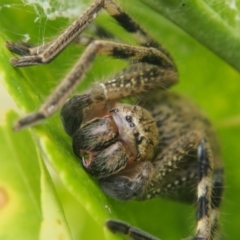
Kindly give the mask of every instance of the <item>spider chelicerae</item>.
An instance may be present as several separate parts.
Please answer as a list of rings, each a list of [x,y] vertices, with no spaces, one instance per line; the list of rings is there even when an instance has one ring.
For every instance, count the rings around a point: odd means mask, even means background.
[[[14,67],[28,66],[47,63],[53,60],[66,46],[73,41],[86,45],[85,51],[70,72],[47,99],[36,113],[32,113],[21,119],[15,125],[16,130],[36,124],[53,114],[64,103],[61,112],[61,117],[66,133],[72,137],[74,154],[80,158],[86,171],[97,179],[104,192],[114,198],[121,200],[144,200],[156,197],[165,197],[189,203],[196,203],[197,213],[197,225],[195,235],[189,239],[201,239],[208,240],[213,239],[218,223],[219,208],[223,189],[223,169],[220,158],[216,138],[209,122],[201,112],[191,103],[183,97],[166,89],[178,81],[178,76],[176,68],[170,55],[160,44],[153,39],[119,6],[112,0],[95,0],[87,10],[61,34],[53,41],[41,47],[32,47],[26,44],[5,43],[9,50],[23,57],[10,59]],[[76,95],[66,102],[68,96],[84,78],[97,54],[102,54],[129,61],[131,64],[111,79],[101,83],[96,83],[86,92]],[[99,40],[80,33],[93,21],[102,9],[106,10],[123,28],[137,39],[139,45],[135,46],[113,41],[104,29],[100,29],[99,34],[107,39]],[[106,224],[111,231],[129,235],[133,239],[139,240],[158,239],[121,221],[109,220]],[[138,95],[140,101],[136,104],[119,103],[119,99]]]

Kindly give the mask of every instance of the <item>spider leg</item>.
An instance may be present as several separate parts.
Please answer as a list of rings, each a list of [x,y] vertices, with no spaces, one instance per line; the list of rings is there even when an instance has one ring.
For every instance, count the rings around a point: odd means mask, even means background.
[[[212,214],[211,223],[211,235],[214,236],[214,234],[216,231],[218,227],[219,209],[224,188],[223,187],[224,182],[223,175],[224,175],[222,167],[218,169],[214,170],[213,175],[213,183],[212,198],[211,202],[212,206],[211,207],[212,211],[211,216]]]
[[[151,47],[156,48],[166,55],[166,56],[172,60],[170,55],[165,48],[164,48],[157,42],[145,31],[119,6],[112,0],[105,0],[105,5],[104,7],[107,12],[128,32],[133,35],[140,45],[146,47]]]
[[[222,168],[218,169],[213,169],[213,158],[211,149],[207,140],[201,134],[197,132],[192,132],[190,136],[185,136],[185,140],[182,140],[182,145],[186,140],[188,142],[188,146],[192,145],[191,148],[197,145],[198,170],[195,174],[197,177],[197,224],[196,233],[195,237],[189,239],[198,240],[212,240],[216,231],[217,227],[219,208],[221,200],[221,196],[223,191],[223,172]],[[177,164],[181,163],[178,156],[174,153],[170,151],[169,154],[173,156],[173,161],[169,161],[168,156],[166,152],[161,155],[165,158],[163,162],[167,163],[164,167],[160,167],[164,170],[159,175],[165,175],[170,172],[175,168],[179,168]],[[182,152],[183,154],[181,158],[187,153],[191,151],[191,149],[187,149],[187,145],[184,147],[176,148],[176,150]],[[167,185],[168,189],[163,192],[163,196],[168,194],[169,189],[174,188],[175,184],[171,184],[168,180]],[[189,176],[185,175],[184,181],[190,180],[194,178],[194,172],[190,171]],[[175,163],[177,158],[178,163]],[[160,179],[158,176],[158,181]],[[178,183],[179,186],[179,180]]]
[[[170,58],[168,52],[158,43],[149,36],[129,15],[125,13],[123,9],[118,6],[113,0],[95,0],[91,6],[72,24],[58,37],[54,40],[47,44],[39,47],[28,48],[25,44],[17,44],[6,42],[6,47],[11,51],[24,56],[21,58],[12,58],[11,61],[12,65],[16,67],[21,67],[49,63],[77,37],[96,17],[99,12],[103,8],[127,31],[135,36],[141,45],[147,47],[152,47],[157,48]]]
[[[106,226],[114,233],[120,233],[129,236],[131,239],[136,240],[159,240],[159,239],[153,236],[146,232],[145,232],[138,228],[133,227],[126,223],[121,221],[113,220],[111,219],[106,222]]]
[[[11,63],[16,67],[30,66],[33,65],[47,63],[51,62],[63,49],[69,45],[69,43],[73,41],[89,24],[91,22],[96,18],[96,16],[103,7],[104,5],[104,0],[95,0],[91,6],[76,20],[58,37],[53,41],[40,48],[39,53],[38,51],[36,55],[36,48],[29,49],[29,56],[25,56],[19,59],[15,58],[11,59]],[[21,46],[11,44],[11,43],[7,42],[6,45],[10,51],[17,52],[17,53],[21,52]]]
[[[93,24],[95,25],[90,25],[88,30],[90,31],[86,34],[83,33],[79,35],[74,39],[73,43],[79,44],[85,46],[89,45],[92,41],[100,39],[103,40],[109,40],[113,41],[120,42],[119,39],[118,39],[106,29],[104,27],[97,24]]]
[[[213,174],[213,160],[210,146],[202,133],[196,130],[189,133],[174,142],[157,157],[159,161],[149,162],[141,162],[126,169],[114,176],[99,180],[102,189],[109,195],[117,199],[123,200],[136,199],[142,200],[160,196],[170,196],[171,192],[188,183],[197,184],[197,227],[195,237],[190,239],[198,240],[202,239],[207,240],[213,239],[214,232],[217,225],[218,214],[217,210],[219,206],[222,187],[222,178],[221,171],[216,171],[215,180],[212,178]],[[188,158],[189,153],[191,153],[195,150],[198,161],[192,164],[184,165]],[[175,169],[178,169],[178,173],[183,177],[176,181],[176,178],[171,178],[171,174],[174,174]],[[192,167],[196,169],[193,173]],[[189,169],[184,168],[189,165]]]
[[[184,135],[175,141],[157,156],[156,161],[152,162],[146,161],[137,162],[127,167],[116,175],[115,175],[99,180],[101,187],[106,193],[114,198],[121,200],[127,200],[134,199],[141,200],[148,199],[160,196],[167,196],[169,192],[193,179],[197,179],[197,171],[193,172],[189,168],[189,171],[185,171],[181,165],[187,161],[186,160],[190,152],[196,152],[199,143],[203,136],[200,131],[192,131],[189,133]],[[183,171],[186,175],[184,180],[179,180],[177,185],[170,181],[175,181],[176,179],[171,180],[169,178],[173,173],[176,168],[179,172]],[[194,168],[197,163],[195,162]]]
[[[54,44],[54,41],[46,43],[46,44],[39,46],[35,46],[31,44],[23,42],[19,43],[20,44],[11,43],[8,41],[6,41],[6,47],[12,52],[21,56],[31,56],[38,55],[44,52],[50,45]],[[99,38],[102,39],[114,39],[114,36],[105,29],[99,25],[95,25],[93,30],[93,34]],[[79,44],[85,46],[89,44],[94,40],[96,40],[96,37],[91,36],[87,34],[79,34],[73,41],[73,43]]]
[[[196,235],[193,239],[202,239],[207,240],[212,239],[211,232],[211,213],[212,215],[211,209],[212,203],[211,205],[212,189],[212,158],[210,150],[210,148],[204,139],[202,139],[198,147],[198,163],[199,161],[198,176],[197,197],[198,197],[197,204],[197,222],[198,220],[197,226]]]
[[[157,66],[139,63],[132,65],[123,72],[112,79],[102,83],[96,83],[86,94],[76,95],[65,103],[63,106],[61,113],[63,124],[66,131],[70,136],[79,128],[85,116],[90,116],[94,109],[98,109],[98,110],[106,108],[105,111],[107,112],[111,109],[109,106],[111,102],[119,99],[131,96],[135,96],[142,93],[156,89],[160,89],[164,90],[177,82],[177,76],[176,72],[172,69],[162,69]]]
[[[37,113],[30,114],[17,122],[14,128],[16,130],[29,126],[34,125],[40,121],[54,113],[81,81],[89,69],[96,54],[103,54],[112,56],[118,58],[131,60],[133,62],[139,62],[151,64],[158,66],[166,70],[164,74],[169,78],[173,78],[172,82],[177,82],[177,74],[174,64],[166,50],[162,48],[160,44],[155,41],[128,15],[112,0],[95,0],[93,4],[68,28],[56,39],[42,48],[39,53],[35,54],[37,48],[33,48],[29,56],[25,56],[21,58],[12,60],[12,64],[15,66],[25,66],[49,62],[55,57],[87,27],[93,20],[101,9],[103,8],[127,31],[135,36],[142,47],[140,47],[127,45],[127,44],[116,43],[108,41],[98,40],[91,41],[79,60],[75,65],[72,70],[65,78],[62,82],[45,102]],[[13,51],[18,53],[23,52],[24,55],[27,51],[26,46],[20,47],[7,43],[8,48]],[[125,94],[129,96],[129,93]]]
[[[8,41],[6,41],[5,44],[8,49],[12,52],[17,54],[21,56],[37,55],[38,53],[43,51],[43,49],[48,47],[49,45],[47,44],[43,46],[39,47],[35,47],[31,45],[24,42],[22,44],[22,42],[18,44],[12,43]]]
[[[221,199],[223,192],[223,169],[221,168],[216,169],[212,170],[212,158],[210,148],[207,142],[203,139],[200,143],[198,147],[198,159],[199,163],[198,176],[198,189],[197,193],[198,195],[197,222],[198,220],[196,235],[193,240],[198,240],[202,239],[207,240],[212,240],[216,231],[218,224],[219,210]]]
[[[97,54],[103,54],[113,56],[117,58],[121,58],[128,59],[133,61],[146,63],[154,65],[155,69],[152,73],[153,77],[147,78],[147,71],[149,74],[149,70],[146,70],[140,77],[139,81],[131,80],[136,85],[141,85],[137,89],[136,93],[146,91],[147,88],[143,89],[146,84],[149,90],[160,85],[164,88],[167,87],[177,81],[177,74],[172,62],[166,55],[156,49],[117,43],[103,40],[96,40],[89,44],[79,60],[70,72],[54,91],[46,100],[40,108],[38,112],[29,115],[24,118],[19,120],[15,126],[15,130],[18,130],[24,127],[34,125],[43,119],[53,114],[82,80],[92,64],[94,59]],[[118,86],[118,92],[128,88],[126,96],[133,95],[135,90],[133,91],[129,91],[132,84],[128,84],[129,76],[124,79],[124,86],[119,87],[120,85],[113,82],[107,82],[109,88],[111,87]],[[108,88],[106,90],[105,85],[99,84],[100,88],[103,90],[103,94],[106,95]],[[116,92],[116,87],[109,91],[109,99],[111,99],[110,93]],[[161,82],[156,82],[156,74],[159,74]],[[166,84],[162,84],[165,80]],[[120,93],[117,94],[119,97]],[[159,71],[155,70],[160,69]]]

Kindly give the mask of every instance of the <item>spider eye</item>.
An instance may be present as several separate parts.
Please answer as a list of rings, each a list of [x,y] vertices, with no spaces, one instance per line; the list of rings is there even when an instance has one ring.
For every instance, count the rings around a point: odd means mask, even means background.
[[[125,117],[126,121],[131,122],[132,122],[132,117],[131,116],[127,116]]]
[[[135,124],[134,123],[130,123],[130,127],[135,127]]]

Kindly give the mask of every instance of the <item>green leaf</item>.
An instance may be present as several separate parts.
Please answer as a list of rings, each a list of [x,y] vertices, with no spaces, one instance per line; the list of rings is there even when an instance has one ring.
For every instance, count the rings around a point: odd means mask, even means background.
[[[2,151],[1,155],[0,180],[0,196],[1,202],[0,213],[0,239],[6,239],[30,239],[38,236],[39,226],[41,222],[40,183],[40,172],[38,158],[35,148],[34,141],[28,131],[23,132],[14,138],[13,135],[12,128],[9,123],[7,126],[0,125],[0,133],[1,137],[0,142],[0,148]],[[19,221],[17,225],[15,219],[21,219],[22,217],[26,221]],[[18,115],[14,114],[10,118],[12,119]],[[34,161],[30,162],[31,157]],[[21,230],[25,228],[25,232]],[[26,146],[27,141],[29,144]],[[15,226],[13,231],[13,226]]]
[[[67,240],[71,240],[72,238],[61,206],[54,190],[53,191],[54,187],[48,172],[46,170],[45,166],[41,160],[40,164],[41,172],[41,177],[40,181],[41,185],[41,199],[42,219],[43,219],[41,223],[40,234],[39,239],[43,240],[48,239],[59,239],[63,238]]]
[[[199,104],[209,116],[217,130],[222,148],[222,155],[225,167],[226,177],[226,183],[225,196],[223,200],[221,220],[220,226],[222,234],[233,240],[238,235],[237,228],[240,218],[236,212],[240,198],[238,182],[240,181],[239,170],[239,164],[240,154],[238,150],[238,145],[240,129],[240,118],[239,113],[240,105],[239,82],[239,73],[232,68],[222,60],[185,33],[145,5],[136,0],[121,2],[124,8],[153,36],[171,53],[179,70],[180,82],[174,89],[181,92]],[[126,221],[143,229],[163,239],[179,239],[192,235],[194,228],[194,207],[160,199],[141,202],[119,202],[105,196],[94,179],[87,175],[72,152],[71,140],[62,129],[58,114],[57,114],[31,130],[39,139],[41,150],[48,158],[64,185],[77,201],[70,197],[67,191],[56,185],[74,239],[119,239],[103,227],[106,219],[115,218]],[[62,31],[60,30],[71,23],[62,17],[50,22],[43,14],[36,13],[33,7],[21,5],[20,1],[8,1],[9,7],[2,7],[0,17],[0,27],[1,31],[0,40],[0,74],[4,85],[20,108],[25,112],[35,111],[68,71],[82,52],[82,48],[75,45],[70,46],[52,63],[48,65],[18,69],[14,69],[7,60],[13,55],[7,51],[4,45],[5,40],[16,41],[29,34],[31,43],[41,43]],[[119,61],[114,61],[109,58],[98,57],[84,83],[77,90],[81,91],[97,79],[102,79],[115,70],[119,69]],[[106,15],[102,15],[96,20],[127,43],[131,42],[129,35],[116,26],[113,20]],[[223,44],[222,51],[238,44],[231,35],[233,42],[227,41]],[[217,27],[211,26],[208,40],[210,45],[212,39],[216,38],[214,31],[218,31]],[[163,5],[163,12],[173,10],[174,1],[169,1],[169,5]],[[197,6],[193,5],[190,9],[197,11]],[[194,25],[192,28],[199,32],[198,26]],[[19,148],[14,146],[14,152],[18,153]],[[206,13],[206,22],[211,17]],[[12,138],[16,136],[23,133],[15,133]],[[234,47],[234,53],[239,52]],[[227,19],[223,20],[227,25]],[[79,204],[83,205],[84,211]],[[13,226],[9,223],[9,228]],[[31,161],[35,160],[30,157]]]
[[[240,44],[240,35],[239,31],[240,25],[240,10],[238,1],[226,0],[211,1],[201,0],[187,0],[183,1],[175,0],[141,0],[153,9],[167,18],[184,30],[204,45],[210,49],[227,62],[239,71],[240,71],[240,58],[239,54]]]
[[[72,239],[68,229],[62,209],[57,201],[54,188],[48,174],[36,148],[35,140],[29,130],[17,134],[12,131],[12,121],[18,117],[15,113],[8,114],[7,125],[0,125],[0,147],[2,150],[1,156],[0,179],[0,230],[0,238],[5,240],[18,239],[56,239],[61,236],[65,239]]]

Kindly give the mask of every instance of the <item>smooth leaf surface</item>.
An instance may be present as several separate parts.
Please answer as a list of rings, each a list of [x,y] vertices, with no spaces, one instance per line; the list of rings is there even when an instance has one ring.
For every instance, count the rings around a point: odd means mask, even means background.
[[[180,74],[180,83],[174,89],[183,93],[196,102],[205,110],[216,127],[221,142],[226,175],[226,189],[222,208],[221,225],[221,232],[226,239],[236,239],[237,227],[240,218],[235,210],[240,200],[239,188],[238,183],[240,179],[239,175],[240,167],[239,162],[240,154],[237,147],[239,142],[240,124],[239,111],[240,107],[239,82],[240,78],[238,73],[227,64],[200,44],[167,21],[157,13],[137,1],[121,1],[124,7],[136,20],[168,49],[174,58]],[[84,172],[71,150],[71,140],[65,134],[62,129],[59,118],[57,114],[32,130],[38,135],[42,148],[67,189],[89,213],[91,218],[88,225],[78,213],[71,213],[76,222],[70,227],[73,232],[81,225],[85,225],[85,232],[74,235],[76,239],[97,239],[113,239],[113,235],[102,229],[107,218],[116,218],[127,221],[163,239],[179,239],[192,235],[194,228],[194,207],[159,199],[142,202],[132,202],[122,203],[106,197],[93,179]],[[4,40],[16,41],[23,38],[23,34],[29,34],[31,43],[42,43],[58,33],[70,22],[60,17],[54,21],[47,20],[43,15],[39,16],[33,8],[20,5],[16,8],[8,1],[10,8],[1,8],[0,23],[1,31],[0,48],[1,74],[4,80],[4,84],[18,105],[25,112],[35,111],[45,98],[64,76],[79,56],[82,50],[79,46],[71,45],[52,63],[46,66],[39,66],[20,69],[13,69],[8,60],[12,55],[5,49]],[[85,82],[80,85],[77,91],[81,91],[94,81],[108,76],[108,72],[113,72],[119,69],[119,61],[114,61],[109,58],[98,57]],[[115,34],[122,40],[128,43],[132,42],[127,34],[114,24],[114,20],[104,15],[99,17],[98,22]],[[40,16],[40,21],[33,21]],[[224,47],[228,46],[227,41]],[[76,202],[74,206],[78,207]]]
[[[66,240],[71,238],[62,210],[56,198],[54,188],[48,174],[36,148],[34,139],[30,131],[25,131],[17,134],[12,131],[12,122],[18,115],[10,112],[6,121],[7,125],[0,125],[0,149],[2,150],[0,166],[0,197],[1,201],[0,208],[0,239],[8,240],[15,239],[29,240],[34,239],[57,239],[61,237]],[[44,238],[39,237],[44,235]]]
[[[32,239],[32,237],[37,238],[39,231],[41,221],[40,186],[40,171],[37,154],[31,134],[27,131],[22,133],[17,136],[13,136],[11,123],[6,126],[0,125],[0,133],[1,137],[0,140],[1,158],[0,165],[1,163],[0,172],[0,196],[1,201],[0,214],[0,239]],[[10,117],[10,119],[14,119],[17,115],[15,114]],[[17,225],[15,218],[20,220]],[[31,162],[30,159],[36,160]],[[25,228],[25,232],[21,230]]]
[[[140,0],[159,13],[163,15],[188,33],[196,39],[202,44],[209,48],[225,61],[231,65],[240,72],[240,58],[238,53],[240,48],[240,35],[239,31],[240,27],[240,5],[238,1],[234,0],[220,0],[216,1],[202,0],[187,0],[183,1],[173,0]]]
[[[40,230],[39,239],[43,240],[50,239],[60,239],[71,240],[72,238],[65,217],[63,213],[63,210],[54,190],[54,185],[53,187],[52,181],[43,162],[41,160],[40,164],[41,172],[41,181],[40,179],[41,187],[41,202],[42,216],[42,220]]]

